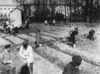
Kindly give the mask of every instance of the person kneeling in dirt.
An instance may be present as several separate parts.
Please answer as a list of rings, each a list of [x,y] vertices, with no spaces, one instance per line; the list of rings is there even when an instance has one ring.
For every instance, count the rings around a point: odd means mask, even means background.
[[[82,58],[80,56],[76,55],[72,57],[72,62],[68,63],[65,67],[62,74],[79,74],[79,69],[78,68],[81,64]]]
[[[38,30],[36,34],[36,42],[35,43],[36,47],[42,46],[41,41],[41,37],[40,30]]]
[[[91,39],[89,40],[94,40],[95,31],[94,30],[90,30],[87,37],[85,37]]]
[[[48,24],[48,21],[46,19],[45,21],[45,26],[49,25]]]
[[[53,21],[53,27],[56,23],[55,18]]]
[[[76,45],[75,46],[76,40],[75,38],[77,38],[74,36],[78,35],[78,28],[75,28],[74,32],[73,30],[72,33],[70,35],[70,40],[73,44],[74,49]]]

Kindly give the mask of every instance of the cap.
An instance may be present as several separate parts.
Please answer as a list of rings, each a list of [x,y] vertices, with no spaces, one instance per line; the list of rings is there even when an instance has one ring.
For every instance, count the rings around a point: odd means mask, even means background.
[[[76,55],[72,57],[72,61],[75,62],[81,62],[82,60],[82,58],[78,55]]]
[[[77,26],[75,29],[76,30],[78,30]]]
[[[27,46],[28,44],[28,42],[23,42],[23,46]]]
[[[23,46],[24,45],[28,44],[28,42],[23,42]]]
[[[6,49],[11,47],[11,44],[8,44],[3,47]]]

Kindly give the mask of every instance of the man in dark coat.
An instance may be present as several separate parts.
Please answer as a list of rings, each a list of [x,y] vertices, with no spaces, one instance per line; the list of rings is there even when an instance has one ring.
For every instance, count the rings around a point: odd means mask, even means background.
[[[90,30],[88,35],[87,38],[91,39],[89,40],[94,40],[95,31],[94,30]]]
[[[76,55],[72,57],[72,62],[71,62],[66,65],[62,74],[79,74],[79,70],[78,67],[80,66],[82,59],[80,56]]]
[[[75,36],[78,35],[78,28],[75,28],[74,32],[73,30],[72,33],[70,35],[70,39],[73,44],[74,49],[75,47],[75,45],[76,41]]]

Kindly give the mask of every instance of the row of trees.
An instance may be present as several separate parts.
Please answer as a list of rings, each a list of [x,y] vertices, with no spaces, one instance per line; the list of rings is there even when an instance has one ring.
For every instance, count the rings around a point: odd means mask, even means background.
[[[36,20],[40,20],[43,19],[43,20],[47,19],[51,19],[58,18],[56,19],[60,18],[58,19],[65,19],[63,20],[69,19],[69,21],[80,21],[91,22],[95,22],[99,20],[100,18],[100,9],[99,0],[20,0],[20,1],[18,0],[21,5],[22,5],[24,10],[23,13],[23,14],[27,14],[28,15],[23,15],[24,19],[24,20],[28,18],[32,15],[35,15],[33,16]],[[70,14],[67,16],[61,13],[55,13],[55,8],[59,6],[63,6],[66,7],[64,8],[69,7]],[[67,12],[66,8],[65,10],[65,14]],[[80,8],[81,6],[81,10]],[[73,11],[75,12],[72,12]],[[62,15],[62,18],[61,17]]]

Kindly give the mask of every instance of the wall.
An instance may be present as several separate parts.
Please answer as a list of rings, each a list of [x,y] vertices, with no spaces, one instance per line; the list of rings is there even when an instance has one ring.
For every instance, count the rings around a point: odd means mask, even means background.
[[[2,20],[1,15],[5,16],[6,15],[9,19],[10,15],[10,11],[11,11],[17,6],[0,6],[0,17]]]
[[[0,19],[4,19],[6,14],[6,18],[10,19],[9,18],[12,20],[14,20],[14,24],[13,22],[14,26],[20,27],[22,23],[21,15],[21,11],[17,9],[15,11],[14,9],[17,7],[15,6],[0,6],[0,15]],[[13,11],[11,10],[14,10],[12,13],[9,11]],[[3,16],[2,18],[1,16],[2,14]]]
[[[6,18],[11,18],[9,19],[14,20],[14,23],[13,24],[18,27],[22,24],[21,21],[22,23],[21,15],[21,11],[19,10],[14,10],[14,9],[18,6],[16,5],[20,5],[17,3],[13,1],[15,0],[0,0],[0,19],[4,19],[5,19],[5,16],[6,14]],[[12,11],[13,10],[15,11],[11,12],[13,13],[9,12]],[[1,18],[1,15],[3,15],[3,17]]]
[[[15,10],[14,10],[11,14],[10,18],[15,21],[13,22],[15,23],[13,23],[15,27],[17,26],[18,27],[22,26],[22,22],[21,11],[17,9]]]

